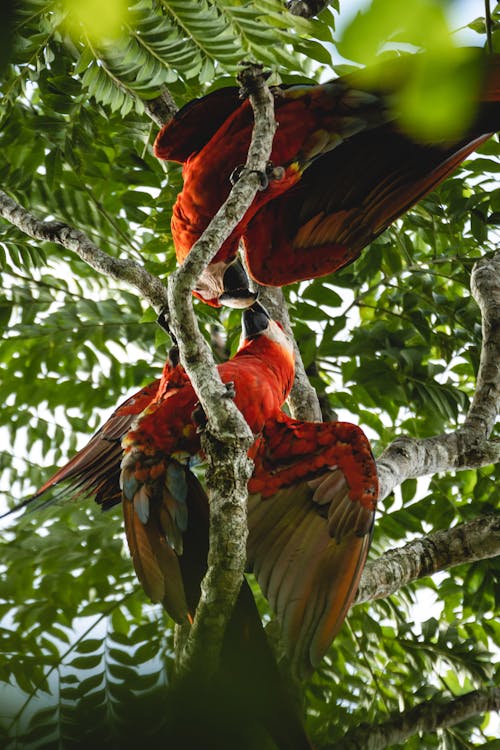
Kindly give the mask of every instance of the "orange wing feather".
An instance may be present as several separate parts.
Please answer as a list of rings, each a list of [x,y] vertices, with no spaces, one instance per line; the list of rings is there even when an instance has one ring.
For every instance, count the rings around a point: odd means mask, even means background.
[[[249,523],[248,560],[264,593],[280,621],[284,641],[293,665],[299,675],[304,676],[318,665],[340,628],[355,595],[370,543],[378,490],[376,468],[368,441],[360,429],[347,423],[300,423],[284,416],[269,421],[254,449],[255,470],[249,485],[248,517]]]

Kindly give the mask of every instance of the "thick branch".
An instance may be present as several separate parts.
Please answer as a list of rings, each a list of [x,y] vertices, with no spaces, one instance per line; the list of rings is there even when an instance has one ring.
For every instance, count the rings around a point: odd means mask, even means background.
[[[475,394],[462,430],[477,440],[487,440],[494,426],[500,405],[500,252],[491,258],[484,257],[475,264],[471,277],[471,292],[482,314],[482,346]]]
[[[160,127],[167,123],[174,116],[178,109],[176,104],[168,89],[164,88],[159,96],[150,100],[143,100],[143,104],[146,112],[154,123]]]
[[[403,586],[413,581],[460,564],[470,563],[500,555],[500,514],[479,516],[471,521],[450,529],[436,532],[420,539],[412,541],[400,548],[389,550],[376,560],[367,564],[363,572],[355,603],[360,603],[386,597],[394,593]]]
[[[53,242],[59,244],[73,252],[97,271],[120,281],[125,282],[139,291],[142,296],[152,307],[158,311],[167,305],[167,290],[159,279],[148,272],[140,265],[134,261],[123,259],[117,259],[109,255],[96,246],[84,233],[60,222],[46,222],[37,218],[0,190],[0,215],[23,232],[34,239]]]
[[[291,413],[294,418],[306,421],[322,421],[322,415],[318,397],[315,390],[311,385],[303,364],[300,351],[293,335],[287,304],[281,288],[259,286],[259,299],[267,308],[273,319],[278,320],[294,342],[295,356],[295,378],[293,387],[288,401]]]
[[[472,294],[481,311],[483,326],[483,340],[475,394],[468,414],[462,427],[455,432],[421,440],[402,437],[396,439],[383,453],[377,462],[380,484],[380,499],[385,498],[394,488],[408,478],[457,469],[476,468],[496,462],[500,459],[500,441],[489,440],[500,407],[500,252],[492,258],[483,258],[476,263],[472,271],[471,284]]]
[[[254,110],[255,124],[245,170],[227,199],[201,237],[194,245],[182,266],[170,276],[168,285],[171,329],[177,340],[181,360],[200,399],[201,404],[208,418],[208,428],[204,443],[209,465],[206,476],[210,499],[210,544],[207,574],[202,584],[202,593],[192,630],[187,638],[182,668],[187,669],[202,660],[205,673],[209,674],[216,669],[224,630],[239,591],[245,566],[247,529],[246,514],[247,483],[251,473],[251,464],[246,455],[253,438],[247,424],[231,400],[217,373],[211,351],[199,331],[193,311],[191,290],[204,268],[243,217],[261,184],[255,171],[263,172],[270,155],[276,124],[274,120],[274,102],[261,77],[254,77],[254,84],[250,98]]]
[[[392,714],[388,721],[375,725],[362,724],[346,734],[344,738],[335,744],[335,750],[382,750],[387,747],[405,742],[408,738],[418,733],[426,733],[454,726],[473,717],[491,711],[500,711],[500,688],[492,688],[473,691],[456,698],[445,700],[441,697],[421,703],[406,712]]]
[[[498,462],[500,458],[500,442],[494,440],[475,443],[469,431],[463,428],[452,433],[419,440],[406,437],[399,437],[385,450],[377,461],[380,487],[380,501],[384,498],[406,479],[441,472],[471,468],[478,468]]]

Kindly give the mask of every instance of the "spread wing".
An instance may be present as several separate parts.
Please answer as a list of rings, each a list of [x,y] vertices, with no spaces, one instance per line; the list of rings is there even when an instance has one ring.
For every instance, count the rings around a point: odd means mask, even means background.
[[[428,145],[414,142],[390,124],[360,133],[315,161],[304,173],[300,182],[287,193],[265,205],[250,222],[243,236],[250,273],[260,284],[281,285],[332,273],[357,258],[363,248],[453,172],[461,162],[492,134],[487,133],[448,147]]]
[[[126,537],[137,576],[146,593],[153,602],[161,602],[166,610],[175,621],[182,622],[192,617],[199,598],[199,585],[206,569],[208,546],[208,499],[198,480],[187,467],[172,459],[161,458],[155,459],[133,451],[126,454],[122,463],[123,511]]]
[[[27,506],[31,512],[58,502],[73,501],[78,498],[92,496],[104,509],[108,509],[121,501],[121,492],[119,484],[120,464],[122,454],[121,439],[126,434],[135,418],[146,408],[155,397],[161,381],[156,379],[121,404],[81,450],[77,452],[69,462],[62,467],[32,496],[9,511],[11,513]]]
[[[280,623],[284,642],[295,669],[303,676],[319,663],[340,628],[355,595],[370,543],[378,490],[376,469],[368,441],[360,429],[348,423],[302,423],[283,417],[267,423],[256,449],[254,475],[249,484],[248,518],[249,522],[248,561],[264,594],[268,599]]]
[[[300,182],[286,193],[270,202],[256,213],[243,235],[250,273],[259,283],[281,285],[334,272],[359,256],[361,250],[454,171],[470,154],[500,128],[500,55],[475,55],[469,50],[464,70],[463,89],[457,93],[470,113],[471,121],[464,124],[465,132],[455,137],[434,135],[431,143],[414,140],[396,121],[397,109],[388,113],[390,119],[373,127],[359,129],[327,153],[321,153],[304,171]],[[426,56],[411,55],[381,64],[376,84],[372,81],[370,68],[342,78],[347,88],[375,91],[380,97],[381,115],[385,104],[391,110],[403,83]],[[362,117],[362,108],[357,110],[357,118]]]

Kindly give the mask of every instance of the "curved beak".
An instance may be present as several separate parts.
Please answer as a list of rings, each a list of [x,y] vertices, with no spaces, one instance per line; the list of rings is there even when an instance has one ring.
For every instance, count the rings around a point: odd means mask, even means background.
[[[246,309],[243,314],[242,327],[242,332],[243,338],[247,340],[254,338],[264,332],[268,327],[271,319],[269,314],[264,306],[258,302],[254,302],[254,304]]]
[[[233,308],[239,309],[246,308],[252,305],[257,298],[258,293],[250,291],[248,276],[239,258],[236,258],[225,270],[223,276],[223,292],[219,297],[219,302],[224,305]]]

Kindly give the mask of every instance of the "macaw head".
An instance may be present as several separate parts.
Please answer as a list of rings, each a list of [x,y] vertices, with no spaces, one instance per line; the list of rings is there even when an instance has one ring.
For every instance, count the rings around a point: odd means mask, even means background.
[[[257,292],[252,292],[249,288],[249,280],[245,270],[239,258],[235,257],[227,261],[221,261],[210,263],[197,280],[196,286],[193,290],[193,294],[208,305],[218,308],[222,305],[238,309],[246,308],[252,305],[257,297]]]
[[[260,338],[278,345],[287,355],[294,362],[294,347],[292,338],[285,332],[282,325],[278,321],[272,320],[266,308],[259,302],[255,301],[251,306],[244,310],[242,318],[242,331],[239,349]]]
[[[256,301],[253,304],[245,309],[242,316],[242,341],[247,341],[255,338],[260,335],[266,333],[272,322],[270,315],[265,307],[260,302]]]

